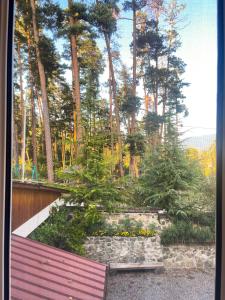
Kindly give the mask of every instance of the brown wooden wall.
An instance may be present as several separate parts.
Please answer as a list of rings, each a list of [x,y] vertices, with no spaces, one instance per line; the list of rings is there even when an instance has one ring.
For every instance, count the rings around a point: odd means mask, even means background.
[[[55,190],[46,188],[42,188],[33,186],[26,186],[26,184],[22,185],[15,184],[13,185],[12,202],[12,231],[14,230],[24,223],[32,217],[37,213],[46,207],[58,198],[59,198],[62,192]]]

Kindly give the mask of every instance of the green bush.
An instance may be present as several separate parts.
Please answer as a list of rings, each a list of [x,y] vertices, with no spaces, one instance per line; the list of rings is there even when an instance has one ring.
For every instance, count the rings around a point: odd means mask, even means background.
[[[111,173],[111,167],[109,162],[104,159],[102,141],[97,139],[97,135],[94,140],[87,140],[82,148],[81,154],[77,159],[77,166],[68,167],[66,170],[62,169],[57,171],[57,177],[61,180],[67,183],[67,187],[70,192],[70,196],[67,201],[72,204],[83,204],[87,206],[91,204],[99,205],[103,207],[107,210],[111,210],[111,208],[116,202],[121,203],[121,192],[120,188],[117,184],[117,182]]]
[[[193,223],[202,226],[206,226],[210,227],[212,231],[215,231],[215,212],[206,212],[194,211],[196,212],[192,212],[191,216],[190,214],[190,219],[192,222]]]
[[[184,150],[178,145],[170,143],[166,143],[157,147],[147,154],[143,162],[142,171],[136,193],[136,204],[140,206],[150,206],[164,209],[171,215],[185,215],[187,210],[192,206],[190,202],[193,198],[193,195],[198,193],[203,177],[200,167],[197,161],[194,161],[188,158]]]
[[[214,242],[215,238],[214,233],[211,229],[211,228],[207,226],[202,227],[195,225],[194,225],[190,222],[178,221],[162,231],[161,234],[161,242],[163,245],[176,244],[180,244],[203,243],[207,243]]]
[[[174,223],[181,221],[187,222],[200,226],[206,226],[210,227],[212,231],[215,231],[215,212],[206,212],[198,210],[190,209],[191,210],[187,210],[185,214],[175,215],[169,216],[171,217],[171,221]]]
[[[54,207],[51,212],[50,217],[46,221],[46,222],[39,227],[33,232],[31,233],[30,238],[55,247],[68,251],[74,252],[78,254],[84,254],[84,249],[83,244],[85,240],[87,235],[91,234],[91,232],[95,231],[102,227],[104,223],[101,214],[97,210],[96,206],[92,205],[87,206],[89,207],[83,209],[73,208],[69,208],[65,206],[58,207]]]
[[[199,200],[200,203],[202,203],[203,210],[204,209],[208,211],[212,211],[215,212],[216,208],[216,177],[214,176],[207,176],[209,177],[205,177],[205,179],[202,183],[201,188],[201,197]]]
[[[85,221],[85,233],[88,235],[97,230],[105,225],[105,222],[101,213],[94,204],[90,204],[87,209],[85,209],[83,216],[83,217]]]
[[[215,237],[214,234],[209,227],[205,226],[207,227],[196,227],[194,230],[194,234],[195,240],[201,243],[208,242],[213,242],[215,241]]]

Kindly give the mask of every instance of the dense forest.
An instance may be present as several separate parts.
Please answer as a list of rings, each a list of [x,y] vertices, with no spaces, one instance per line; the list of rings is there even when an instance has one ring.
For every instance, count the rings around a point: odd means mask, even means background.
[[[23,178],[47,178],[50,183],[57,179],[57,171],[80,165],[79,157],[87,154],[88,147],[92,147],[98,154],[111,162],[111,173],[121,177],[128,173],[133,177],[138,177],[141,171],[140,167],[144,152],[148,149],[152,150],[159,145],[176,139],[181,119],[187,112],[184,102],[183,87],[188,85],[182,78],[186,65],[176,53],[181,44],[177,27],[184,5],[171,1],[154,0],[148,1],[92,1],[68,2],[68,6],[63,8],[53,1],[31,1],[19,0],[17,4],[15,42],[15,47],[14,122],[14,157],[15,176]],[[133,38],[130,42],[130,49],[133,59],[132,66],[122,61],[117,41],[120,19],[126,19]],[[56,51],[59,43],[63,44],[63,54]],[[72,77],[71,85],[65,74],[70,70]],[[106,50],[100,51],[99,43],[104,44]],[[103,88],[108,91],[101,94]],[[131,18],[123,18],[123,14]]]
[[[54,208],[49,219],[31,235],[35,239],[67,250],[83,253],[82,243],[87,235],[101,235],[152,236],[158,233],[151,228],[147,231],[127,220],[117,228],[108,228],[103,221],[99,208],[106,211],[119,210],[125,207],[157,208],[166,210],[173,224],[161,236],[163,244],[182,242],[214,242],[215,208],[215,145],[203,152],[196,149],[185,149],[182,145],[182,123],[188,112],[185,102],[185,90],[190,84],[184,80],[186,64],[178,54],[182,43],[180,35],[184,20],[185,5],[177,0],[142,0],[120,1],[116,0],[62,1],[58,2],[51,0],[16,0],[14,73],[13,170],[13,179],[41,181],[47,184],[64,186],[69,194],[65,197],[66,202],[76,204],[72,206],[63,205],[59,208]],[[125,43],[130,53],[123,53]]]
[[[177,54],[181,44],[179,31],[182,26],[185,5],[176,0],[140,0],[124,1],[110,0],[57,2],[52,0],[17,0],[16,5],[15,36],[15,60],[13,142],[13,177],[22,180],[35,180],[69,185],[73,191],[77,202],[95,202],[105,204],[119,200],[131,202],[133,198],[138,205],[152,205],[167,209],[174,209],[175,202],[180,199],[193,199],[193,193],[204,190],[205,178],[215,174],[215,165],[210,165],[207,177],[197,161],[199,158],[194,151],[186,151],[182,148],[180,135],[183,118],[188,114],[183,90],[190,84],[184,81],[185,63]],[[120,23],[131,33],[129,42],[130,56],[125,59],[119,42],[126,43],[127,37],[121,36]]]

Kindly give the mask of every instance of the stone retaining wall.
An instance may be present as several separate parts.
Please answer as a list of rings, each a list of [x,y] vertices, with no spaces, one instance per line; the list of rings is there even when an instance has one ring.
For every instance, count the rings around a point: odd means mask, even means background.
[[[204,269],[215,268],[215,245],[204,245],[206,246],[200,245],[175,245],[177,246],[162,247],[163,261],[165,268],[193,268]]]
[[[170,221],[169,220],[166,216],[161,214],[158,212],[141,213],[133,212],[126,212],[122,213],[111,213],[113,214],[104,213],[105,218],[108,224],[114,224],[118,225],[120,221],[128,218],[132,220],[134,220],[143,224],[142,228],[149,228],[149,224],[154,224],[157,230],[160,230],[169,225],[170,225]]]
[[[158,236],[149,238],[141,237],[89,237],[86,242],[85,245],[86,252],[88,257],[103,263],[137,263],[158,261],[162,257],[162,253],[160,243],[160,239]]]
[[[85,243],[86,256],[97,261],[104,263],[138,263],[161,262],[164,264],[165,268],[195,268],[206,269],[215,267],[215,245],[209,245],[205,246],[199,245],[193,245],[189,246],[185,245],[180,245],[165,247],[160,244],[160,236],[145,238],[147,237],[88,237]]]

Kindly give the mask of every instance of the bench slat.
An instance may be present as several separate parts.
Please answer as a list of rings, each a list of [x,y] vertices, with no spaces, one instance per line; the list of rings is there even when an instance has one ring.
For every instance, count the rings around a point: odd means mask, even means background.
[[[160,269],[164,269],[164,265],[161,263],[110,263],[110,270],[151,270]]]

